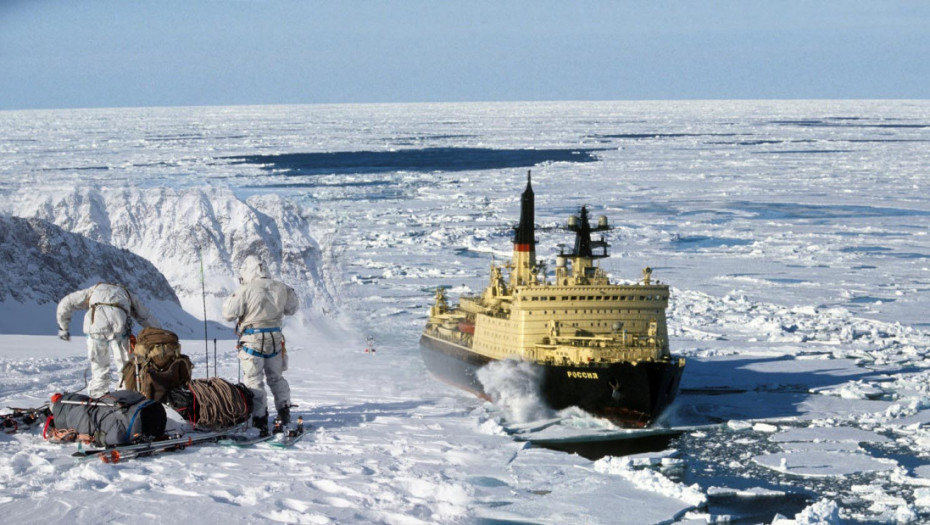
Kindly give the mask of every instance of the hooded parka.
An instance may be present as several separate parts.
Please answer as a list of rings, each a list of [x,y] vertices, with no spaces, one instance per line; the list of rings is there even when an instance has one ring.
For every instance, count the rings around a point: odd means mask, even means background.
[[[267,397],[262,376],[267,379],[274,398],[276,410],[280,413],[291,405],[289,385],[282,375],[287,366],[286,356],[284,352],[284,339],[281,329],[284,316],[293,314],[298,310],[299,303],[296,293],[292,288],[279,281],[272,279],[265,266],[257,256],[247,256],[240,270],[241,286],[223,304],[223,317],[228,321],[236,321],[239,335],[239,358],[242,364],[244,384],[252,390],[254,395],[253,417],[265,417],[267,413]]]
[[[92,287],[74,292],[64,297],[58,304],[56,314],[59,331],[69,337],[68,329],[74,312],[78,310],[89,310],[84,317],[83,330],[87,337],[88,356],[90,361],[92,376],[87,392],[93,397],[99,397],[109,392],[111,352],[120,372],[128,360],[131,329],[130,318],[134,318],[144,327],[159,327],[158,323],[142,302],[121,285],[105,283],[100,283]]]

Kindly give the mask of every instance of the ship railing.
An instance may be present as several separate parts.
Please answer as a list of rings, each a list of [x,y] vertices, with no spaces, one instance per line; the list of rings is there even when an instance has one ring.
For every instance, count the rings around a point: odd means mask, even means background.
[[[663,346],[660,339],[652,336],[639,336],[627,334],[620,337],[604,336],[548,336],[543,339],[544,343],[583,347],[609,348],[614,347],[660,348]]]
[[[428,335],[452,342],[463,343],[470,346],[472,339],[472,335],[444,325],[430,325],[423,331]]]
[[[663,361],[669,357],[659,347],[644,347],[619,346],[607,347],[573,346],[562,344],[549,344],[537,344],[531,351],[526,352],[526,356],[541,362],[549,363],[553,362],[562,363],[568,363],[579,366],[598,366],[623,361],[633,362],[652,361]]]
[[[615,363],[622,362],[636,363],[643,362],[658,362],[667,361],[668,357],[662,356],[644,349],[630,349],[627,351],[613,352],[608,356],[601,355],[593,356],[584,356],[546,355],[546,352],[536,352],[534,360],[542,364],[567,366],[566,365],[585,367],[605,367]]]

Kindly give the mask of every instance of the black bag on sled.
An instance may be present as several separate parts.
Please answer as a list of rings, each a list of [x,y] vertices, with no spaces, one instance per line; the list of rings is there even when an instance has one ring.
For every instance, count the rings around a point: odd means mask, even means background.
[[[147,327],[141,331],[129,359],[122,371],[121,387],[142,393],[145,397],[162,403],[166,401],[167,393],[176,388],[186,386],[191,379],[193,365],[189,357],[181,353],[181,349],[177,335],[170,331]]]
[[[136,392],[122,390],[110,393],[97,399],[84,395],[71,393],[62,395],[58,400],[52,403],[51,409],[56,436],[62,441],[90,440],[99,446],[106,446],[127,444],[139,438],[156,438],[164,435],[167,421],[164,405],[148,399]]]
[[[208,429],[224,429],[248,421],[251,417],[253,405],[253,392],[241,383],[235,384],[217,377],[208,379],[192,379],[186,387],[177,388],[169,392],[166,397],[166,403],[186,419],[199,428]]]

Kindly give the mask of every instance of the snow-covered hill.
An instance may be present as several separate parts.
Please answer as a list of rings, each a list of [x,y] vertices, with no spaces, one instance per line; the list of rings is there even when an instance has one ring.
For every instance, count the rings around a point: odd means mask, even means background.
[[[312,232],[314,219],[306,209],[279,195],[257,195],[242,201],[227,189],[176,190],[167,188],[144,189],[132,188],[113,189],[75,188],[65,192],[31,193],[16,200],[9,211],[16,215],[46,220],[65,230],[85,237],[88,241],[129,251],[148,260],[167,279],[185,310],[202,318],[204,289],[206,297],[208,320],[220,320],[220,304],[238,285],[238,267],[248,254],[258,254],[268,261],[274,274],[296,289],[303,303],[297,324],[307,324],[308,320],[333,310],[333,302],[329,284],[323,271],[324,255]],[[128,271],[123,267],[113,267],[109,275],[118,280]],[[64,261],[51,261],[59,267]]]
[[[0,332],[23,334],[52,334],[56,332],[55,309],[58,301],[66,294],[102,281],[120,283],[137,293],[165,327],[189,334],[198,321],[183,310],[173,289],[163,275],[147,260],[127,250],[117,248],[62,229],[41,219],[26,219],[0,215],[0,303],[6,315],[0,316]],[[73,322],[72,332],[80,334],[81,322]]]

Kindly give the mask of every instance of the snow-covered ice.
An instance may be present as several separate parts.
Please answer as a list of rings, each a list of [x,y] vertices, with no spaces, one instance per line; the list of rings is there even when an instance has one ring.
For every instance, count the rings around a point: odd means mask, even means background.
[[[657,523],[738,520],[769,523],[918,522],[930,521],[930,234],[930,101],[602,102],[162,108],[0,112],[0,406],[38,406],[53,392],[81,389],[87,360],[79,336],[69,343],[54,338],[54,302],[69,289],[114,277],[104,272],[117,267],[181,336],[199,378],[214,368],[229,380],[237,377],[231,330],[219,323],[219,305],[235,284],[235,267],[251,250],[265,250],[276,272],[301,293],[302,313],[286,324],[294,409],[313,425],[312,435],[288,451],[207,446],[116,465],[71,461],[72,448],[44,443],[36,429],[0,437],[0,511],[5,523],[194,520],[199,522],[382,523]],[[436,286],[446,286],[451,296],[483,288],[491,258],[506,258],[527,169],[533,170],[540,257],[551,259],[570,238],[556,228],[583,204],[612,220],[612,258],[602,261],[615,280],[634,280],[645,265],[673,289],[668,321],[673,352],[688,359],[680,395],[656,430],[636,435],[575,410],[551,411],[534,400],[531,389],[499,390],[500,408],[431,380],[420,361],[416,343]],[[506,370],[492,370],[485,380],[498,386]],[[378,352],[363,352],[370,334]]]

